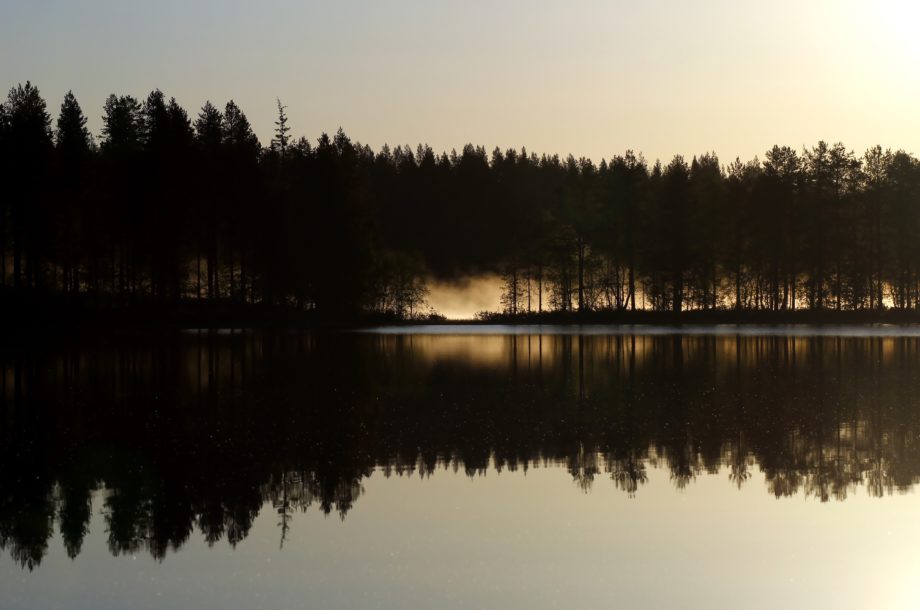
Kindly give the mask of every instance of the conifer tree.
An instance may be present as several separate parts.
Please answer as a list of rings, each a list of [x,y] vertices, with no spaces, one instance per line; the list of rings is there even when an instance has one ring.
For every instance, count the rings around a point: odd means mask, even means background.
[[[87,120],[81,108],[72,91],[68,91],[64,98],[56,125],[55,141],[57,149],[60,155],[67,159],[81,158],[88,154],[92,146],[92,137],[86,126]]]
[[[288,119],[285,112],[287,107],[281,104],[280,99],[276,99],[278,112],[278,118],[275,122],[276,127],[275,136],[272,142],[272,148],[277,151],[282,159],[286,158],[289,141],[289,135],[290,129],[287,125]]]

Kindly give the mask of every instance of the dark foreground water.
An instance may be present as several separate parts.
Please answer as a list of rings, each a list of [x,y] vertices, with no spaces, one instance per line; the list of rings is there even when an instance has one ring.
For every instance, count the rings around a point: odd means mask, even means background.
[[[754,608],[914,608],[920,606],[920,499],[913,488],[920,479],[920,341],[912,332],[810,332],[800,327],[793,332],[672,334],[666,330],[534,334],[400,333],[317,334],[236,332],[33,343],[0,352],[0,608]]]

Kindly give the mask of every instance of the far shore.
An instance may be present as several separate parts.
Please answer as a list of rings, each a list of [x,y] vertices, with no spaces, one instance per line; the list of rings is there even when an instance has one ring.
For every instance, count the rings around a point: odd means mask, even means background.
[[[325,315],[293,307],[235,303],[230,301],[209,302],[190,299],[170,302],[147,300],[127,301],[105,300],[96,301],[82,294],[80,298],[33,298],[0,300],[0,326],[4,333],[123,330],[132,331],[179,329],[276,328],[326,330],[367,329],[385,326],[394,328],[430,325],[453,326],[489,325],[524,326],[594,326],[599,325],[652,326],[747,325],[755,326],[786,325],[920,325],[920,309],[842,310],[781,310],[775,311],[723,309],[672,312],[640,310],[631,311],[552,312],[511,314],[485,313],[471,319],[448,319],[437,315],[417,316],[407,319],[385,314]]]

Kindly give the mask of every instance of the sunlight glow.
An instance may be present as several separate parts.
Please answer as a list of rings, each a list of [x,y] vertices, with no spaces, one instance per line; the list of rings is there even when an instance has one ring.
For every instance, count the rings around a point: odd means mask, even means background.
[[[916,26],[920,17],[920,6],[912,0],[889,0],[889,2],[878,4],[876,12],[892,36],[896,37],[899,43],[903,44],[906,50],[916,53],[920,48],[920,40],[917,36]]]
[[[889,65],[878,67],[902,71],[915,69],[915,62],[920,55],[920,39],[917,35],[917,25],[920,21],[920,4],[910,0],[887,0],[882,2],[866,4],[865,14],[860,14],[859,18],[875,25],[876,51],[886,56],[873,58],[881,64],[887,58]],[[901,72],[902,77],[906,76],[906,72]]]

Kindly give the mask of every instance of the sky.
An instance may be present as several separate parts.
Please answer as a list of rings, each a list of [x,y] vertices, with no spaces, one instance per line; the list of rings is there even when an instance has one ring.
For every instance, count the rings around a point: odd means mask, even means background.
[[[264,145],[270,141],[278,96],[287,107],[293,133],[312,139],[341,127],[354,139],[372,146],[427,143],[440,152],[468,143],[602,159],[632,148],[652,160],[715,151],[724,162],[761,156],[771,145],[812,146],[819,140],[841,141],[858,152],[876,144],[920,153],[920,80],[918,76],[920,4],[907,0],[746,2],[715,0],[555,1],[551,0],[435,2],[428,0],[373,0],[322,2],[283,0],[164,0],[144,3],[127,0],[0,0],[0,88],[31,80],[39,86],[55,115],[65,91],[72,89],[90,117],[89,127],[98,135],[103,101],[110,92],[144,96],[155,87],[174,97],[194,115],[206,99],[221,105],[232,97],[248,115]]]

